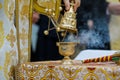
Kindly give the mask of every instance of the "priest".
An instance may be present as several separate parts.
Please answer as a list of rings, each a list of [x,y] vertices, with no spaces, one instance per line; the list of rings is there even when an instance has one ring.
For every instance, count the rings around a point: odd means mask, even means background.
[[[109,3],[104,0],[81,0],[81,3],[80,0],[75,0],[74,11],[78,12],[77,13],[77,27],[80,34],[84,32],[85,31],[89,32],[87,31],[89,30],[88,27],[90,25],[86,25],[88,24],[88,21],[90,21],[92,22],[94,26],[95,32],[97,32],[100,37],[100,40],[102,44],[100,44],[97,46],[95,45],[89,46],[89,44],[86,44],[86,47],[90,49],[105,49],[109,50],[110,48],[110,40],[108,26],[108,18],[107,14],[113,13],[111,14],[118,14],[116,15],[120,14],[120,4],[117,4]],[[56,32],[54,30],[51,32],[50,32],[49,36],[46,36],[42,33],[44,33],[44,30],[46,30],[48,26],[49,19],[45,16],[41,15],[41,20],[39,21],[40,29],[38,35],[38,39],[36,57],[37,57],[36,59],[37,61],[52,60],[58,60],[64,58],[59,54],[58,49],[57,45],[56,47],[56,42],[58,42],[58,38]],[[68,10],[69,10],[70,6],[70,0],[63,0],[65,4],[65,9]],[[52,24],[51,22],[51,26],[53,26]],[[84,38],[83,36],[82,38]],[[91,36],[90,38],[92,38]]]

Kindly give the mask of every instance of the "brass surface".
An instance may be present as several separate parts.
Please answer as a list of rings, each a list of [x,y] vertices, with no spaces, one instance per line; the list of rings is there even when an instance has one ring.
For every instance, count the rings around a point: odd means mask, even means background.
[[[64,13],[64,15],[61,20],[59,27],[63,30],[67,30],[68,32],[72,32],[73,33],[77,32],[76,25],[76,13],[74,11],[74,2],[72,0],[71,4],[70,9]]]
[[[59,48],[59,52],[63,57],[64,55],[64,58],[62,64],[72,64],[72,61],[69,56],[73,55],[75,52],[75,46],[79,43],[73,42],[58,42],[57,45]]]

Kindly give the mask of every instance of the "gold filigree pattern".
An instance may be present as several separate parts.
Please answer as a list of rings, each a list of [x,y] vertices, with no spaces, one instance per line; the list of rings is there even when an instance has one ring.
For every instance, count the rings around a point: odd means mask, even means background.
[[[6,39],[10,42],[10,46],[13,47],[14,47],[14,42],[16,41],[16,37],[15,37],[13,29],[11,29],[10,32],[11,33],[7,35]]]
[[[4,0],[4,9],[5,13],[9,19],[9,20],[14,22],[14,15],[15,5],[15,1],[13,0]]]
[[[16,5],[17,9],[16,12],[17,18],[16,16],[17,20],[18,32],[17,31],[18,35],[18,39],[19,37],[18,41],[19,53],[19,62],[21,63],[29,61],[28,60],[28,55],[29,57],[28,52],[28,46],[29,48],[28,43],[29,42],[28,39],[29,33],[28,35],[29,31],[28,33],[29,29],[29,24],[30,26],[29,22],[30,14],[29,16],[30,12],[30,8],[32,9],[32,7],[30,7],[30,6],[30,2],[33,0],[16,0]]]
[[[20,35],[20,40],[22,41],[22,45],[25,45],[26,43],[27,38],[28,40],[28,35],[26,30],[24,29],[26,28],[22,28],[22,32],[18,35]]]
[[[4,42],[4,32],[3,23],[4,22],[0,21],[0,48],[3,46]]]
[[[28,57],[27,52],[28,52],[28,48],[23,48],[22,50],[21,48],[20,59],[20,63],[27,62],[28,61]]]
[[[19,16],[21,20],[21,21],[26,22],[25,20],[27,19],[28,21],[29,17],[29,0],[19,0],[21,1],[17,0],[19,1],[19,7],[21,5],[19,12],[20,10],[19,14],[21,15]]]
[[[5,60],[4,67],[4,73],[6,80],[13,80],[13,78],[15,74],[14,75],[15,70],[14,72],[14,66],[12,65],[16,65],[14,63],[14,59],[16,56],[16,51],[13,50],[9,52],[6,52]]]
[[[119,78],[120,72],[120,66],[118,66],[111,64],[105,65],[107,64],[101,64],[101,66],[99,62],[99,66],[97,63],[91,64],[87,64],[87,65],[79,63],[72,65],[62,65],[58,62],[60,61],[56,61],[54,62],[46,62],[30,63],[25,63],[18,66],[17,67],[17,77],[16,75],[17,79],[15,80],[22,80],[20,79],[27,80],[25,79],[36,80],[119,80],[120,76]],[[33,71],[35,71],[35,75],[33,75]],[[74,63],[76,62],[75,60]]]
[[[20,12],[21,20],[25,20],[26,17],[28,20],[29,14],[29,5],[23,5],[21,11]]]
[[[54,70],[54,66],[49,66],[48,68],[50,69],[46,71],[44,77],[41,78],[41,80],[47,80],[52,79],[59,80],[58,73]],[[52,68],[49,68],[50,67]]]

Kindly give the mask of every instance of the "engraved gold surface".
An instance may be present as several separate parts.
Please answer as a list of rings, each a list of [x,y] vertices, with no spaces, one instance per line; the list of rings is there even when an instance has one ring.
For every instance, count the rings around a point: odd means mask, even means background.
[[[21,54],[20,49],[20,43],[19,30],[19,7],[18,3],[19,5],[18,1],[20,2],[21,0],[15,0],[15,9],[16,7],[15,13],[16,17],[15,24],[17,32],[16,34],[17,36],[17,41],[18,53],[18,63],[20,63],[20,52]]]
[[[40,13],[45,15],[53,17],[54,20],[58,20],[59,15],[60,13],[60,9],[59,9],[61,4],[61,0],[33,0],[33,8]]]
[[[30,4],[29,9],[30,7],[29,12],[29,28],[28,33],[29,31],[28,38],[28,61],[30,61],[31,55],[31,42],[32,30],[32,19],[33,13],[32,15],[33,11],[33,0],[30,0]]]
[[[59,53],[63,56],[64,56],[64,58],[62,64],[72,64],[72,62],[70,58],[70,56],[74,54],[75,52],[75,46],[79,43],[73,42],[58,42],[57,45],[59,49]]]
[[[69,32],[73,32],[73,33],[77,32],[76,23],[76,12],[75,14],[74,9],[73,5],[74,7],[74,2],[71,2],[71,5],[69,10],[65,12],[63,17],[62,18],[60,23],[59,26],[62,30],[67,30]]]

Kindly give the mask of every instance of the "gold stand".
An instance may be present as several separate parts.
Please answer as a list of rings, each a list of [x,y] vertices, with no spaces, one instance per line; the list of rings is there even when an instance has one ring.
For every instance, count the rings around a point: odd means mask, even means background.
[[[62,64],[72,64],[72,61],[69,56],[73,55],[75,52],[75,46],[79,43],[73,42],[58,42],[57,45],[59,48],[59,52],[63,57],[64,55],[64,59],[62,60]]]

